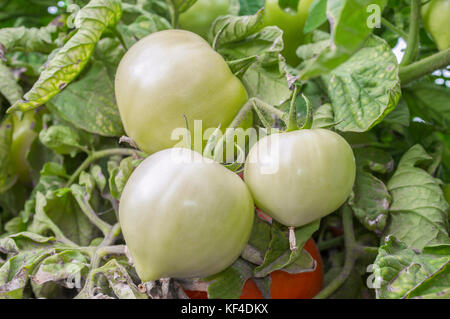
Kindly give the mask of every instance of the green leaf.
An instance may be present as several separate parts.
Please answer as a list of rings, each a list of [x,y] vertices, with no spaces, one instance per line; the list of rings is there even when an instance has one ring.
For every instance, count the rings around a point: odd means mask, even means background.
[[[241,259],[238,259],[229,267],[223,271],[218,274],[202,279],[203,281],[210,282],[208,289],[208,299],[237,299],[241,296],[243,287],[245,283],[252,275],[252,270],[253,266],[249,263],[246,262]]]
[[[429,278],[425,280],[422,284],[415,289],[409,293],[408,298],[433,299],[450,299],[450,263],[447,263],[442,267]]]
[[[12,73],[10,69],[0,60],[0,93],[12,104],[21,98],[23,94],[23,91],[21,87],[17,82]]]
[[[304,226],[300,227],[295,230],[296,242],[298,249],[294,252],[290,250],[289,240],[286,232],[276,223],[272,223],[271,241],[265,254],[263,264],[255,268],[254,273],[255,277],[264,277],[274,271],[282,269],[293,273],[297,273],[307,271],[313,271],[317,264],[306,250],[302,249],[305,243],[318,228],[320,223],[320,219]]]
[[[58,240],[68,240],[83,245],[89,245],[92,239],[97,236],[98,231],[82,211],[79,206],[70,189],[66,188],[48,192],[45,196],[41,193],[37,193],[36,198],[36,213],[30,226],[29,230],[39,234],[45,234],[50,230]]]
[[[123,189],[125,186],[128,179],[133,171],[139,164],[142,160],[137,160],[132,157],[127,157],[121,161],[119,167],[114,167],[110,173],[109,184],[111,195],[117,199],[119,199]]]
[[[449,206],[444,197],[440,184],[441,182],[430,175],[424,170],[416,166],[421,163],[432,159],[425,151],[421,145],[417,144],[405,153],[401,159],[397,169],[387,184],[388,189],[392,196],[392,203],[390,209],[391,220],[385,234],[394,236],[409,246],[418,249],[422,249],[426,246],[434,244],[450,244],[450,240],[448,236],[448,214]]]
[[[20,110],[24,111],[35,108],[47,102],[73,81],[84,68],[89,60],[94,50],[96,44],[99,40],[102,34],[108,27],[113,26],[120,20],[121,14],[121,2],[117,0],[103,1],[105,0],[92,0],[84,8],[79,11],[76,18],[76,23],[79,28],[66,44],[56,54],[49,62],[46,69],[42,72],[38,80],[29,91],[25,94],[24,99],[17,102],[9,109],[9,113],[15,110]]]
[[[52,244],[54,238],[43,237],[32,233],[25,232],[10,236],[0,240],[0,251],[12,255],[0,268],[0,299],[17,299],[23,297],[24,289],[33,270],[40,262],[54,251]]]
[[[254,15],[250,16],[234,16],[230,15],[218,17],[213,23],[208,37],[212,40],[213,47],[219,51],[225,46],[242,41],[254,34],[260,31],[263,27],[262,21],[264,10],[262,9]]]
[[[392,171],[393,165],[393,160],[389,154],[377,149],[371,148],[355,149],[355,153],[357,168],[357,172],[352,194],[350,196],[349,203],[359,221],[368,229],[372,231],[376,231],[380,233],[385,228],[388,216],[389,208],[391,197],[386,186],[383,181],[373,175],[372,172],[384,173]]]
[[[327,0],[317,0],[312,3],[310,7],[309,12],[304,28],[303,32],[306,33],[310,32],[316,29],[322,25],[323,23],[327,21],[326,9],[327,7]]]
[[[337,129],[344,131],[365,132],[378,123],[390,112],[394,109],[398,102],[401,94],[398,72],[398,65],[395,56],[385,41],[374,36],[366,42],[366,46],[355,54],[347,61],[322,78],[326,85],[333,109]]]
[[[321,53],[307,63],[307,67],[300,72],[300,79],[304,80],[326,74],[347,60],[364,45],[364,43],[372,31],[367,22],[369,15],[367,11],[367,6],[372,4],[377,5],[382,9],[386,4],[387,0],[327,0],[327,15],[332,28],[330,45],[323,49]]]
[[[93,269],[89,274],[85,285],[76,298],[79,299],[83,299],[94,298],[95,277],[100,275],[104,277],[115,296],[120,299],[146,299],[147,297],[145,294],[141,293],[132,280],[125,267],[120,264],[116,259],[112,259],[100,268]]]
[[[55,282],[69,279],[75,279],[76,276],[80,276],[83,271],[87,269],[87,260],[83,254],[76,250],[66,250],[48,257],[42,261],[31,279],[38,285],[42,285],[48,282]]]
[[[58,27],[61,22],[56,20],[47,26],[39,28],[31,28],[21,27],[0,29],[0,59],[8,51],[18,50],[28,52],[36,52],[49,53],[56,48],[56,44],[54,40],[59,31]]]
[[[51,110],[57,113],[60,117],[69,122],[78,128],[85,130],[89,132],[106,136],[119,136],[123,134],[123,128],[118,109],[115,101],[114,90],[114,83],[108,74],[108,70],[102,62],[95,61],[89,69],[85,76],[80,80],[70,84],[67,88],[53,99],[48,105]]]
[[[419,83],[409,86],[403,90],[403,96],[413,116],[417,116],[426,121],[440,128],[444,131],[450,132],[450,87],[440,86],[433,83],[423,82],[419,82]]]
[[[42,130],[39,134],[39,138],[42,144],[58,153],[58,154],[74,156],[81,151],[86,151],[87,149],[85,146],[81,145],[82,139],[77,130],[71,127],[63,125],[53,125],[46,129]]]
[[[450,261],[450,245],[446,244],[429,247],[425,247],[421,252],[407,246],[406,244],[397,241],[393,236],[389,236],[384,245],[379,248],[379,252],[374,264],[375,284],[379,285],[376,291],[377,298],[390,299],[407,298],[411,293],[411,297],[416,297],[420,296],[422,292],[428,291],[429,282],[432,278],[441,274],[444,269],[448,269],[448,265]],[[446,293],[448,285],[445,290],[440,292]],[[448,273],[444,275],[448,278]],[[422,289],[421,285],[425,285]]]

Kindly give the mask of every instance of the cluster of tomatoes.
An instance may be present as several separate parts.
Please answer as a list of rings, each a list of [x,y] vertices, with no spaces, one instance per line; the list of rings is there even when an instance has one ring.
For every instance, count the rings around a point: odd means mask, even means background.
[[[125,130],[141,149],[150,154],[133,172],[123,190],[120,201],[119,217],[124,237],[141,280],[145,282],[165,277],[184,278],[201,278],[215,274],[229,267],[240,255],[247,244],[253,225],[256,206],[277,221],[292,228],[302,226],[331,213],[344,203],[351,191],[355,177],[355,162],[352,150],[344,138],[332,131],[323,129],[301,129],[265,136],[252,146],[244,164],[244,179],[217,162],[187,147],[179,147],[173,133],[184,127],[195,137],[197,133],[194,121],[202,120],[202,129],[228,127],[248,99],[244,85],[231,71],[224,59],[200,35],[184,30],[167,30],[154,33],[140,40],[125,54],[118,67],[115,86],[118,106]],[[322,268],[318,251],[312,239],[304,246],[319,264],[313,272],[293,274],[277,270],[271,274],[271,298],[310,298],[318,292],[322,283]],[[261,292],[250,278],[245,284],[241,298],[262,298]],[[205,292],[186,291],[192,298],[205,298]]]

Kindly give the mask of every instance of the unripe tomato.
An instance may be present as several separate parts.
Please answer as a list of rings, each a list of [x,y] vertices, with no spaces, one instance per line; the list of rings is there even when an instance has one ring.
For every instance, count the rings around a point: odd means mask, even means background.
[[[287,63],[294,66],[300,62],[300,58],[296,54],[297,48],[303,43],[304,37],[303,29],[308,15],[310,6],[315,0],[299,0],[297,8],[297,12],[289,12],[282,9],[277,2],[280,0],[266,0],[265,5],[265,11],[263,19],[263,24],[266,26],[278,26],[283,32],[284,51],[283,49],[282,54],[286,59]]]
[[[127,182],[120,199],[119,218],[123,234],[138,274],[143,282],[154,280],[164,277],[184,278],[209,276],[225,269],[237,259],[249,239],[254,217],[254,203],[246,185],[237,175],[216,162],[188,149],[174,148],[161,151],[146,158],[134,171]]]
[[[137,42],[125,55],[119,65],[116,76],[115,87],[117,101],[122,121],[126,132],[144,152],[151,153],[174,146],[178,141],[171,138],[174,128],[186,128],[184,115],[187,118],[192,137],[194,130],[194,120],[202,120],[202,129],[222,127],[226,128],[243,105],[247,100],[246,90],[238,78],[234,76],[223,58],[201,37],[191,32],[182,30],[166,30],[151,34]]]
[[[312,257],[317,263],[317,265],[314,271],[295,274],[291,274],[283,271],[275,271],[270,274],[271,278],[271,282],[270,291],[272,299],[308,299],[312,298],[322,289],[323,283],[323,266],[321,257],[318,249],[313,239],[311,238],[304,244],[304,249],[310,253]],[[245,282],[240,299],[263,299],[262,294],[252,279],[250,279]],[[203,291],[195,291],[185,290],[186,294],[192,299],[207,299],[207,293]]]
[[[450,47],[450,29],[448,26],[450,19],[450,0],[432,0],[422,5],[421,11],[423,22],[425,28],[431,35],[439,49],[440,50],[445,50]]]
[[[318,219],[331,213],[344,203],[352,189],[356,172],[354,155],[350,146],[339,134],[323,129],[305,129],[279,134],[274,134],[264,137],[255,144],[250,151],[245,164],[244,173],[244,178],[258,207],[270,216],[284,225],[298,227]]]
[[[35,111],[29,111],[23,114],[21,120],[16,113],[12,115],[14,128],[11,146],[12,163],[15,170],[18,175],[18,180],[24,184],[29,184],[31,180],[31,169],[27,159],[28,152],[32,143],[37,136],[37,134],[34,130],[35,122]]]
[[[230,6],[230,0],[197,0],[194,5],[180,15],[179,20],[179,24],[180,28],[191,31],[201,36],[206,39],[211,25],[212,23],[217,17],[229,14]]]

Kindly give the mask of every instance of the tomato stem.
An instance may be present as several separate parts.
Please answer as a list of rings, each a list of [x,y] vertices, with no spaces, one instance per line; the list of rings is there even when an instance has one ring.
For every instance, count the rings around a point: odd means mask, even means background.
[[[343,216],[344,238],[346,253],[344,266],[340,274],[332,281],[321,291],[313,298],[318,299],[324,299],[328,297],[332,294],[346,281],[350,274],[354,266],[355,261],[357,257],[356,250],[356,246],[357,246],[354,234],[353,223],[353,216],[351,208],[346,203],[342,208]]]
[[[401,65],[407,65],[414,61],[416,57],[418,51],[419,39],[420,13],[420,5],[421,0],[411,0],[411,4],[410,23],[408,35],[407,40],[407,47],[405,53],[401,62]]]
[[[399,74],[401,85],[404,86],[415,80],[432,72],[438,69],[443,68],[450,64],[450,48],[439,52],[406,66],[400,67]]]

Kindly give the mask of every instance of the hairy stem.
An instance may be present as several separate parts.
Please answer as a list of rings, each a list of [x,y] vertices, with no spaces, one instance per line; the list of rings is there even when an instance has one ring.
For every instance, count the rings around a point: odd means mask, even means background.
[[[406,66],[400,67],[399,74],[402,86],[406,85],[411,82],[421,77],[429,74],[438,69],[443,68],[450,64],[450,48],[443,51],[441,51],[430,56],[415,62]]]
[[[405,53],[401,62],[401,65],[407,65],[411,63],[415,60],[418,51],[419,39],[420,13],[420,0],[411,0],[411,7],[410,22],[409,31],[407,39],[407,47]]]
[[[343,268],[341,272],[334,280],[330,282],[328,286],[326,287],[313,298],[317,299],[323,299],[329,297],[333,293],[346,281],[350,274],[352,270],[357,256],[356,253],[356,244],[353,227],[352,212],[351,208],[347,204],[343,206],[343,217],[344,237],[346,252],[345,258],[345,262]]]

